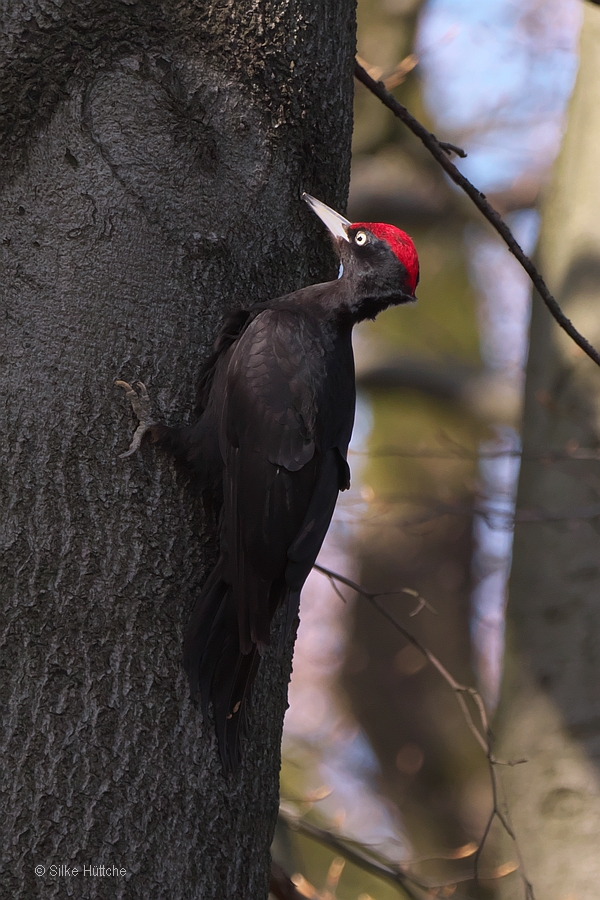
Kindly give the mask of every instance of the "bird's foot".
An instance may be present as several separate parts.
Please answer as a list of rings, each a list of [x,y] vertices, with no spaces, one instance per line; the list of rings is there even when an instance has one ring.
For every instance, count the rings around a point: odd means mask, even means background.
[[[131,403],[132,408],[139,421],[139,424],[134,434],[129,448],[126,452],[119,454],[119,458],[126,458],[132,455],[139,449],[144,436],[156,422],[152,416],[152,407],[149,395],[145,385],[141,382],[136,383],[137,390],[128,383],[123,381],[117,380],[114,384],[126,390],[126,397]]]

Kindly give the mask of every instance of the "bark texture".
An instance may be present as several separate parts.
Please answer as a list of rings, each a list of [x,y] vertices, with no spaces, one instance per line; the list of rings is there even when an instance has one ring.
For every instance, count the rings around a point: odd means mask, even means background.
[[[600,517],[592,518],[600,497],[599,461],[574,460],[558,464],[543,460],[523,462],[518,501],[519,507],[542,509],[564,517],[561,521],[517,526],[508,612],[507,670],[498,725],[500,758],[527,758],[529,763],[503,772],[510,811],[536,897],[545,900],[595,900],[600,880]],[[579,75],[570,107],[567,130],[544,213],[539,255],[546,279],[569,317],[595,346],[600,346],[600,244],[598,143],[600,139],[600,9],[585,3]],[[554,324],[537,297],[534,304],[525,411],[524,452],[528,455],[574,446],[598,448],[600,441],[600,372]],[[501,884],[500,896],[512,899],[520,893],[514,876]]]
[[[203,724],[190,702],[180,663],[182,631],[195,595],[214,556],[214,524],[169,462],[147,447],[132,460],[119,460],[135,424],[114,378],[147,381],[157,412],[168,421],[183,421],[192,407],[194,378],[225,312],[333,275],[333,261],[322,231],[298,197],[303,189],[343,209],[349,176],[355,9],[351,0],[280,0],[223,2],[163,0],[0,0],[0,192],[0,331],[0,624],[2,796],[1,879],[3,897],[265,899],[271,838],[277,810],[280,738],[292,653],[267,655],[256,683],[252,736],[240,776],[226,782],[217,761],[212,723]],[[125,868],[124,876],[85,875],[84,865]],[[80,869],[76,876],[52,871],[61,865]]]

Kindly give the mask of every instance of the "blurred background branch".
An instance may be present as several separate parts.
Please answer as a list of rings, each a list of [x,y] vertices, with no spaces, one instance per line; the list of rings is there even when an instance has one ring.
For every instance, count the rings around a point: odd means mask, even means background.
[[[450,160],[448,149],[454,146],[440,141],[432,134],[401,104],[389,92],[386,83],[375,80],[357,60],[355,64],[355,77],[362,83],[376,96],[418,137],[447,174],[468,196],[504,241],[511,252],[523,267],[552,315],[559,325],[569,336],[596,364],[600,366],[600,354],[578,330],[563,312],[555,298],[549,291],[543,278],[531,259],[525,254],[511,231],[498,212],[487,200],[486,196],[463,175]],[[464,151],[458,155],[466,155]]]
[[[353,489],[343,494],[321,558],[304,591],[283,746],[282,801],[284,814],[301,819],[431,885],[429,896],[479,899],[531,897],[519,860],[519,849],[538,897],[561,900],[593,862],[584,834],[572,841],[564,830],[595,808],[594,716],[598,716],[597,678],[583,676],[598,652],[596,618],[586,599],[578,619],[577,596],[591,597],[598,586],[597,541],[600,507],[599,438],[581,418],[598,416],[594,392],[597,369],[566,335],[560,337],[561,366],[545,366],[553,322],[539,303],[526,419],[536,436],[520,444],[531,297],[531,280],[497,235],[431,155],[363,84],[356,82],[353,167],[347,216],[355,221],[389,220],[413,235],[422,261],[418,305],[395,309],[355,331],[359,403],[351,454]],[[536,206],[545,200],[578,62],[577,45],[582,12],[581,0],[492,0],[486,5],[455,0],[358,0],[358,55],[374,80],[398,78],[392,94],[438,141],[445,161],[452,144],[468,154],[451,164],[484,193],[529,258],[535,249],[540,218]],[[524,698],[496,720],[505,642],[505,610],[515,522],[520,549],[521,612],[508,620],[512,635],[531,620],[522,654],[553,645],[565,622],[589,642],[549,668],[540,662],[537,723],[545,702],[548,745],[541,751]],[[343,852],[280,824],[274,844],[275,857],[306,897],[333,894],[340,900],[390,900],[403,892],[348,861],[332,891],[326,886],[333,860]],[[578,262],[572,278],[579,300],[566,307],[559,276],[547,279],[551,290],[579,331],[598,346],[600,335],[592,311],[599,270],[593,252]],[[401,627],[406,614],[412,636],[437,659],[460,687],[474,686],[482,710],[501,738],[497,748],[471,693],[459,693],[482,741],[476,741],[461,707],[448,702],[448,687],[429,659],[352,586],[373,597]],[[571,485],[568,492],[516,493],[521,464],[542,483]],[[541,777],[543,763],[553,768],[552,746],[564,746],[571,755],[552,779]],[[545,279],[564,254],[555,246],[538,265]],[[495,779],[494,756],[529,763],[501,770],[502,786]],[[526,803],[536,805],[536,835],[527,821]],[[574,388],[575,371],[590,386],[584,395]],[[560,856],[571,880],[562,877],[553,861]],[[434,598],[435,616],[417,598]],[[509,642],[508,686],[515,658]],[[565,738],[558,736],[563,715],[569,723]],[[536,611],[527,608],[526,596],[538,597]],[[555,218],[553,228],[559,243],[563,224]],[[571,580],[561,582],[558,559]],[[553,681],[570,689],[553,694]],[[538,583],[552,600],[543,604]],[[512,846],[512,817],[519,848]],[[570,602],[561,604],[558,585]]]

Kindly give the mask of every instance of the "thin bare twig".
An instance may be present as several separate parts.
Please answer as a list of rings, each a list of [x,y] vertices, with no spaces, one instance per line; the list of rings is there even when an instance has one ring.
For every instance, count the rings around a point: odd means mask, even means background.
[[[408,616],[413,617],[425,607],[432,613],[438,615],[437,610],[416,591],[410,588],[402,588],[397,591],[393,591],[372,593],[365,592],[361,586],[344,576],[315,563],[313,568],[326,576],[329,580],[333,589],[345,604],[345,598],[336,586],[337,581],[346,585],[356,592],[368,596],[370,599],[385,596],[396,596],[401,593],[414,597],[418,600],[418,605]]]
[[[410,643],[418,649],[437,670],[452,689],[460,706],[468,726],[485,753],[488,753],[488,744],[483,735],[476,726],[464,697],[465,694],[471,696],[477,693],[474,688],[458,683],[433,653],[397,621],[385,608],[379,601],[378,597],[383,595],[369,592],[356,583],[342,575],[320,565],[316,563],[313,568],[320,572],[330,579],[336,580],[350,587],[359,594],[365,597],[392,626]],[[485,715],[485,711],[482,706],[483,714],[482,724],[484,732],[487,728],[487,719]]]
[[[453,691],[463,714],[466,724],[485,754],[488,764],[492,793],[492,810],[474,856],[474,871],[473,876],[476,883],[482,878],[479,868],[480,859],[493,822],[496,817],[512,841],[519,861],[519,869],[525,890],[525,900],[535,900],[533,888],[526,875],[522,855],[507,812],[503,812],[499,799],[499,784],[496,766],[503,765],[515,766],[527,760],[505,761],[496,758],[492,749],[492,736],[489,726],[486,709],[480,694],[475,688],[461,684],[456,680],[434,654],[392,616],[378,600],[382,593],[367,592],[361,585],[328,568],[315,564],[314,568],[328,578],[330,582],[339,581],[367,599],[375,608],[407,641],[418,649],[436,669]],[[467,698],[475,705],[480,723],[478,727],[469,708]],[[431,884],[425,885],[414,878],[414,883],[422,887],[432,888]]]
[[[447,451],[441,448],[429,447],[415,448],[389,447],[384,446],[371,450],[361,451],[352,449],[348,452],[352,455],[372,457],[396,457],[413,459],[434,459],[456,461],[487,459],[516,458],[528,461],[553,462],[565,462],[573,460],[600,460],[600,450],[589,448],[578,448],[562,450],[554,450],[550,449],[536,453],[529,453],[516,449],[490,450],[491,451],[458,447],[456,450]]]
[[[459,186],[469,197],[502,238],[510,251],[524,268],[548,309],[559,325],[571,338],[596,364],[600,366],[600,354],[575,327],[561,309],[558,303],[549,290],[536,266],[521,248],[511,231],[500,215],[491,205],[486,198],[456,167],[449,158],[448,149],[415,118],[411,115],[407,109],[395,99],[382,82],[374,80],[359,63],[355,62],[354,73],[356,78],[386,105],[421,141],[455,184]]]
[[[294,884],[281,866],[272,860],[271,865],[269,892],[278,900],[306,900],[297,890]]]
[[[279,815],[288,827],[299,832],[344,856],[347,860],[363,870],[400,888],[413,900],[422,900],[421,893],[416,893],[411,881],[420,888],[428,889],[428,885],[420,884],[418,880],[407,874],[396,866],[389,862],[383,862],[372,858],[360,849],[354,847],[328,830],[319,827],[302,819],[296,819],[280,811]]]
[[[452,516],[469,519],[476,516],[485,521],[491,529],[501,531],[512,531],[516,523],[530,524],[568,522],[582,522],[600,518],[600,503],[558,511],[531,508],[509,509],[500,509],[485,503],[466,504],[458,502],[445,503],[434,498],[397,494],[381,498],[389,509],[389,504],[406,503],[423,507],[422,511],[398,520],[388,521],[389,525],[400,528],[423,525],[446,516]],[[378,521],[380,517],[373,515],[363,524],[371,524]]]
[[[431,896],[430,892],[473,880],[472,874],[463,872],[444,880],[437,880],[420,877],[407,869],[420,860],[412,860],[407,863],[400,865],[386,858],[380,854],[372,855],[363,847],[309,821],[291,816],[284,812],[280,812],[280,818],[290,828],[318,842],[344,857],[351,863],[365,871],[400,888],[415,900],[422,900],[422,895],[415,890],[426,891],[427,896]],[[495,880],[502,876],[497,870],[483,874],[483,880]],[[452,857],[441,856],[428,859],[448,859]],[[454,897],[459,900],[460,895],[455,893]]]
[[[406,77],[417,65],[419,61],[415,54],[409,54],[397,64],[395,68],[386,76],[382,79],[386,89],[391,90],[400,85],[404,81]],[[376,79],[382,78],[384,70],[379,67],[370,66],[367,62],[357,55],[355,60],[368,72],[370,76]]]
[[[411,877],[391,865],[386,865],[371,858],[362,851],[351,846],[329,831],[318,827],[304,820],[296,820],[284,814],[283,818],[288,826],[317,841],[325,846],[341,854],[350,862],[364,870],[393,884],[402,888],[412,900],[421,900],[420,894],[416,893],[410,883]]]
[[[467,154],[463,149],[449,142],[439,141],[439,144],[442,149],[450,155],[452,152],[462,158],[466,158]]]

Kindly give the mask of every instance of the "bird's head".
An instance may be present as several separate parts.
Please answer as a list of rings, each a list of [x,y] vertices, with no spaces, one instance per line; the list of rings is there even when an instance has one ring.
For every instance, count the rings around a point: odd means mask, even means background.
[[[352,223],[334,210],[305,192],[302,197],[328,228],[340,259],[342,277],[349,281],[357,307],[355,314],[357,319],[372,318],[380,311],[392,305],[416,301],[415,293],[419,278],[419,263],[416,248],[411,238],[403,231],[395,226],[383,223]]]

